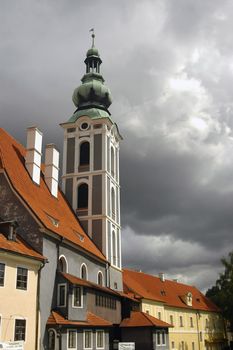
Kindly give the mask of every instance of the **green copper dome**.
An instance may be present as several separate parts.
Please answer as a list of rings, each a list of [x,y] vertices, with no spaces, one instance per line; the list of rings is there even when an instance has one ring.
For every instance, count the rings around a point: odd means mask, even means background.
[[[87,52],[85,61],[86,67],[86,73],[81,80],[82,84],[74,90],[73,96],[72,98],[74,103],[78,110],[93,108],[99,108],[109,113],[108,108],[111,105],[112,101],[111,93],[108,87],[104,84],[104,80],[100,72],[100,66],[102,62],[98,51],[94,46],[94,38],[92,35],[93,39],[93,43],[91,48]]]

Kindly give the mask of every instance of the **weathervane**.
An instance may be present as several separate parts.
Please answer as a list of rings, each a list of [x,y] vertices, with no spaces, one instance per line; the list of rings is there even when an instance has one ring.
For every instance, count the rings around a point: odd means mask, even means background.
[[[94,38],[95,40],[94,28],[92,28],[88,31],[93,33],[92,34],[91,37],[92,35],[92,49],[94,46]]]

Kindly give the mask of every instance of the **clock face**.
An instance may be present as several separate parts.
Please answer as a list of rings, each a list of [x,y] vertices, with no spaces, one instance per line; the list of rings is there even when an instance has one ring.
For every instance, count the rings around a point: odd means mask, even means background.
[[[87,122],[83,122],[80,126],[81,130],[87,130],[89,126]]]

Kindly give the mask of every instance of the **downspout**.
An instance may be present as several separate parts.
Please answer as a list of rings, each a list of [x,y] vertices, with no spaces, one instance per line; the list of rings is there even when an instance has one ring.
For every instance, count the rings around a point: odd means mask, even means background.
[[[200,335],[199,328],[199,324],[198,320],[200,315],[198,311],[196,313],[197,326],[198,338],[198,349],[200,350]]]
[[[37,291],[37,295],[36,312],[36,350],[39,350],[40,348],[38,343],[39,339],[39,320],[40,302],[40,285],[41,271],[43,267],[44,267],[46,262],[49,262],[47,261],[43,261],[41,264],[39,269],[38,270],[38,274]]]

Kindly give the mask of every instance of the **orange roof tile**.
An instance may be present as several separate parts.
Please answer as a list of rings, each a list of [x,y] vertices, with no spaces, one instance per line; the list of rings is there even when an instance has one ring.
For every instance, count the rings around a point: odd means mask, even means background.
[[[99,290],[103,292],[113,294],[117,296],[120,296],[118,292],[106,287],[101,286],[92,282],[85,280],[82,279],[70,274],[62,272],[59,273],[67,280],[71,283],[74,284],[91,288]]]
[[[173,281],[169,280],[161,281],[159,277],[156,277],[142,272],[138,272],[124,268],[123,272],[124,290],[126,293],[130,291],[135,293],[146,299],[152,300],[165,303],[167,305],[180,308],[184,308],[207,311],[215,311],[220,312],[219,308],[215,305],[199,291],[196,287],[187,285]],[[188,306],[183,300],[185,295],[190,292],[192,293],[192,306]]]
[[[47,324],[48,325],[58,325],[77,326],[83,326],[88,327],[86,326],[103,327],[111,327],[112,323],[90,312],[87,312],[87,316],[86,321],[77,321],[65,319],[62,315],[55,311],[52,311],[48,319]]]
[[[102,260],[106,261],[106,259],[97,247],[83,230],[77,218],[67,202],[64,196],[59,189],[58,198],[52,196],[44,180],[42,172],[40,186],[34,184],[25,167],[25,157],[26,151],[24,147],[20,144],[4,130],[0,128],[0,162],[7,174],[14,188],[20,196],[46,228],[89,252]],[[54,225],[52,218],[59,222],[58,226]],[[80,239],[81,235],[84,239]]]
[[[127,318],[123,319],[120,325],[120,327],[124,328],[125,327],[155,327],[164,328],[173,327],[173,326],[150,315],[139,311],[132,311],[129,318]]]
[[[9,241],[3,233],[0,233],[0,251],[2,250],[18,254],[26,256],[34,259],[41,260],[46,260],[46,258],[41,255],[31,248],[23,239],[18,236],[17,235],[16,241],[10,240]]]

